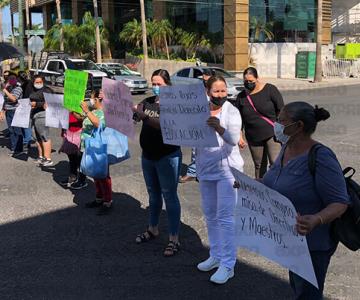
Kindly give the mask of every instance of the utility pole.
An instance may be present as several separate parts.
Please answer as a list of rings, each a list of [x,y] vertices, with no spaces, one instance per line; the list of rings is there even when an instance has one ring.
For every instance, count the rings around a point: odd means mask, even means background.
[[[147,37],[146,22],[145,9],[144,0],[140,0],[141,15],[142,31],[143,50],[143,56],[144,54],[143,63],[143,75],[146,79],[147,72],[148,60],[148,56]]]
[[[96,29],[95,33],[96,37],[96,49],[97,59],[97,63],[101,63],[102,61],[101,46],[100,35],[99,22],[98,9],[98,5],[97,0],[93,0],[94,9],[94,13],[96,25]]]
[[[24,48],[24,40],[23,15],[23,8],[22,1],[24,0],[18,0],[18,16],[19,26],[18,24],[19,30],[19,46],[22,51]],[[22,57],[20,57],[20,70],[24,70],[24,58]]]
[[[322,60],[321,56],[322,52],[322,25],[323,27],[322,20],[323,11],[322,7],[323,1],[321,0],[317,0],[318,5],[317,10],[317,24],[316,45],[316,62],[315,73],[314,82],[321,82],[322,80]]]
[[[62,22],[61,9],[60,0],[56,0],[57,16],[57,24],[59,25],[60,29],[60,51],[64,51],[64,40],[63,29]]]
[[[29,4],[29,0],[25,0],[25,4],[26,18],[26,30],[30,30],[30,19]],[[28,64],[29,70],[32,66],[32,57],[31,52],[28,44]],[[30,36],[28,33],[27,38],[27,43],[28,43]]]

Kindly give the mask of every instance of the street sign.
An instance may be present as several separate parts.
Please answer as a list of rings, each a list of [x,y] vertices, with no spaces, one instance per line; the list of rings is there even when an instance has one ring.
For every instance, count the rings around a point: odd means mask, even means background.
[[[44,40],[37,36],[32,36],[28,41],[28,47],[30,51],[34,53],[38,53],[42,50],[44,49]]]
[[[45,35],[46,33],[47,32],[43,29],[38,29],[40,30],[26,30],[25,33],[26,35],[31,36]]]

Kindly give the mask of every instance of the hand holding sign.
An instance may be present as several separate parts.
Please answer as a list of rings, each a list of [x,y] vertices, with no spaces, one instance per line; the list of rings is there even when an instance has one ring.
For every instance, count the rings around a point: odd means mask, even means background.
[[[86,72],[79,71],[67,69],[65,72],[64,95],[64,107],[70,111],[75,111],[73,112],[81,113],[80,103],[84,100],[86,88],[87,87],[88,75]]]
[[[261,183],[248,177],[236,170],[232,170],[236,180],[234,187],[238,189],[238,199],[235,211],[236,227],[236,241],[238,246],[259,254],[272,260],[290,270],[308,281],[316,287],[318,287],[307,243],[306,238],[299,234],[296,227],[297,221],[297,213],[292,203],[288,199],[277,192],[268,188]],[[312,227],[311,223],[307,217],[300,220],[300,224]]]

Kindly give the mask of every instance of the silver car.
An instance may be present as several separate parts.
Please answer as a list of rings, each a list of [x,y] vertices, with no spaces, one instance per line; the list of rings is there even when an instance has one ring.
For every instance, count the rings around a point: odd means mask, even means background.
[[[118,68],[104,67],[98,66],[100,69],[106,71],[106,72],[111,74],[114,79],[118,81],[122,81],[125,85],[129,87],[130,91],[134,94],[136,93],[143,94],[148,90],[148,84],[147,80],[143,77],[135,75],[128,75]]]
[[[244,89],[244,85],[243,80],[239,78],[220,68],[214,67],[190,67],[179,70],[175,74],[171,76],[171,80],[174,85],[179,84],[187,84],[197,82],[200,78],[202,80],[203,70],[208,69],[212,71],[215,75],[219,75],[223,77],[226,81],[228,89],[228,99],[231,101],[235,101],[239,93]]]

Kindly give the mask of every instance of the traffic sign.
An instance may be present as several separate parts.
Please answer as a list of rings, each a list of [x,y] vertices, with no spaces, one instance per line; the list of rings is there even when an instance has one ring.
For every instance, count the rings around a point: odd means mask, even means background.
[[[44,49],[44,40],[37,36],[32,36],[28,41],[28,47],[30,51],[34,53],[38,53],[42,50]]]
[[[43,29],[38,29],[40,30],[26,30],[25,33],[26,35],[31,36],[45,35],[46,33],[47,32]]]

